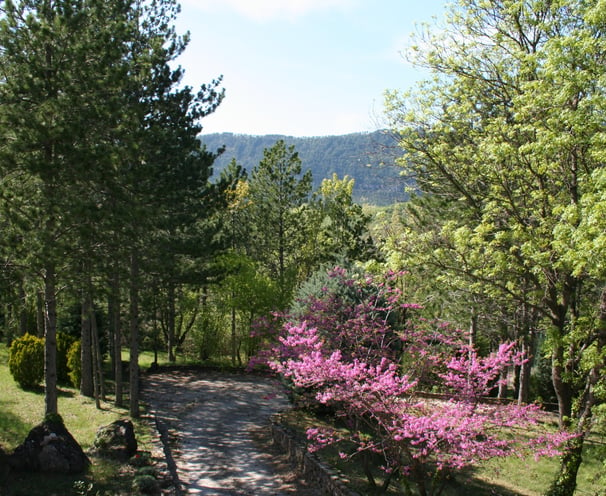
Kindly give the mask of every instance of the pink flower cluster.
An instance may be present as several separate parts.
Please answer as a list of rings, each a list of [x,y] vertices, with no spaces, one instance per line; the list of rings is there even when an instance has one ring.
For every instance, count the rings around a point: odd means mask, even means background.
[[[521,364],[524,359],[512,343],[501,344],[494,353],[482,357],[465,343],[464,335],[445,325],[432,325],[421,321],[413,325],[408,311],[415,306],[401,304],[399,293],[385,284],[379,285],[369,278],[361,283],[347,279],[342,282],[352,289],[359,285],[358,302],[342,301],[325,289],[322,295],[308,301],[309,312],[285,324],[277,345],[272,348],[268,365],[291,382],[294,387],[309,393],[317,403],[328,405],[350,428],[346,430],[310,429],[308,433],[312,451],[347,438],[357,448],[341,456],[351,458],[367,452],[381,457],[384,470],[391,475],[406,475],[427,490],[427,480],[438,480],[450,470],[459,469],[489,458],[532,452],[539,456],[559,455],[558,447],[567,436],[557,433],[517,439],[511,433],[513,428],[525,428],[538,425],[543,414],[536,405],[501,404],[484,400],[499,381],[503,368]],[[438,397],[422,393],[430,375],[435,381],[433,387],[443,393]],[[431,374],[423,373],[423,382],[416,373],[429,370]],[[346,278],[344,272],[338,272],[339,277]],[[376,291],[367,290],[374,285]]]

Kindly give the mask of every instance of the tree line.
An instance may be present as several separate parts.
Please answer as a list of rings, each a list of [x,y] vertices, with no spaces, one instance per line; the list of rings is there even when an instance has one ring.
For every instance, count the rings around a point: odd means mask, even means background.
[[[38,1],[5,2],[0,20],[0,71],[0,125],[2,132],[0,183],[2,334],[7,341],[29,332],[45,336],[45,413],[57,413],[57,331],[77,334],[81,344],[81,393],[88,396],[103,396],[102,356],[110,354],[117,406],[124,403],[122,347],[129,347],[128,396],[130,415],[139,416],[138,357],[141,345],[157,350],[161,342],[172,362],[195,326],[198,331],[200,356],[216,353],[220,317],[231,330],[229,347],[234,364],[254,352],[244,323],[287,303],[296,285],[319,265],[342,254],[362,257],[370,253],[365,214],[351,199],[353,181],[348,177],[327,179],[313,193],[311,172],[303,173],[297,152],[279,140],[249,174],[234,161],[216,178],[211,168],[218,154],[200,145],[201,119],[216,109],[223,97],[220,78],[197,89],[180,85],[183,70],[172,63],[187,46],[188,37],[176,34],[173,24],[180,7],[173,1]]]
[[[355,133],[337,136],[295,137],[276,135],[257,136],[228,133],[203,133],[200,140],[210,149],[218,149],[224,146],[224,151],[215,162],[215,171],[220,172],[233,158],[247,170],[251,170],[263,157],[263,150],[270,147],[278,140],[283,140],[290,146],[294,146],[299,154],[304,170],[312,170],[314,190],[319,187],[323,179],[330,178],[335,174],[341,177],[348,176],[355,180],[353,198],[356,203],[383,206],[408,200],[407,181],[400,174],[401,170],[396,164],[396,159],[401,153],[394,136],[386,130],[367,133]]]

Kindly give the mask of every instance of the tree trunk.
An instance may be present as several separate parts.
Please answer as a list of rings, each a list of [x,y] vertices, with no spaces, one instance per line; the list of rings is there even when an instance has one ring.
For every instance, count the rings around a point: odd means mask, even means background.
[[[115,328],[113,320],[113,316],[115,312],[113,308],[114,302],[111,293],[112,290],[111,281],[109,281],[107,303],[107,319],[108,317],[107,333],[108,351],[110,362],[111,377],[113,378],[113,374],[115,370],[116,366],[116,353],[114,348],[115,346]]]
[[[84,294],[82,299],[81,320],[81,375],[80,392],[83,396],[92,397],[94,396],[92,343],[90,301],[89,294]]]
[[[576,482],[578,470],[582,461],[582,452],[584,441],[591,428],[591,421],[593,414],[593,408],[598,402],[595,393],[595,388],[602,378],[606,365],[603,355],[606,347],[606,288],[603,288],[601,295],[597,326],[595,332],[596,356],[595,361],[587,376],[585,387],[581,395],[575,403],[574,415],[577,420],[575,431],[578,436],[568,442],[561,460],[559,474],[545,496],[566,496],[573,495],[576,488]]]
[[[139,418],[139,369],[138,365],[139,351],[138,345],[139,333],[139,272],[137,255],[133,253],[131,257],[130,305],[130,335],[129,380],[130,393],[129,402],[129,408],[130,416],[134,418]]]
[[[44,298],[44,294],[42,291],[38,291],[36,297],[36,331],[36,335],[40,337],[44,336],[46,331],[46,314]]]
[[[468,343],[471,348],[475,348],[477,336],[478,328],[477,330],[478,324],[478,319],[476,310],[472,307],[471,312],[470,325]]]
[[[536,334],[534,331],[538,319],[537,315],[537,311],[532,309],[528,303],[524,301],[521,306],[521,318],[520,327],[522,332],[519,337],[521,344],[522,351],[526,357],[526,361],[520,366],[518,382],[518,404],[528,404],[530,395],[530,386],[531,372],[535,359],[537,344]]]
[[[26,308],[26,293],[24,287],[24,282],[21,278],[19,286],[19,298],[22,303],[21,308],[19,315],[19,335],[21,336],[25,335],[28,331],[28,318]]]
[[[573,394],[571,386],[565,379],[564,353],[563,344],[560,342],[553,344],[552,357],[552,381],[558,402],[559,422],[560,428],[565,428],[569,427],[572,410]]]
[[[584,435],[573,439],[568,442],[565,448],[564,453],[561,458],[560,470],[557,478],[547,492],[545,496],[572,496],[576,488],[576,482],[578,470],[582,461],[582,452],[584,441]]]
[[[522,351],[527,359],[520,367],[520,372],[518,382],[518,404],[526,404],[529,402],[530,394],[530,388],[531,372],[534,361],[534,357],[536,353],[536,343],[535,334],[531,329],[527,329],[522,339]]]
[[[110,333],[112,341],[112,369],[114,377],[115,387],[115,405],[121,408],[123,404],[122,381],[121,350],[122,343],[120,325],[120,306],[119,283],[119,275],[115,270],[110,281],[110,291],[108,299],[108,313]]]
[[[47,267],[44,279],[45,287],[45,349],[44,357],[45,357],[44,367],[45,381],[45,414],[54,413],[58,413],[57,371],[56,352],[56,322],[57,318],[56,307],[56,299],[55,276],[54,266],[52,264]]]
[[[92,368],[93,390],[96,407],[97,409],[101,409],[100,398],[99,389],[100,391],[99,380],[99,374],[98,372],[99,360],[97,344],[98,340],[98,336],[95,335],[97,331],[96,326],[92,324],[95,319],[94,313],[91,311],[90,317],[89,317],[91,325],[90,326],[91,342]]]
[[[105,401],[105,390],[102,357],[99,338],[97,322],[94,306],[91,303],[91,330],[93,350],[94,379],[96,383],[95,390],[95,397],[98,409],[100,407],[99,399]]]
[[[237,345],[236,324],[236,310],[233,303],[234,295],[232,291],[232,297],[231,320],[231,348],[232,362],[232,366],[236,366]]]
[[[120,321],[120,279],[117,270],[113,274],[111,280],[110,299],[111,305],[109,305],[109,325],[112,330],[113,340],[113,360],[112,360],[115,384],[115,407],[123,407],[123,391],[122,368],[122,358],[121,354],[122,348],[122,337]]]
[[[176,314],[175,305],[175,287],[173,282],[169,282],[168,287],[168,294],[167,296],[168,300],[167,304],[168,308],[167,323],[167,337],[168,359],[170,363],[176,363],[175,348],[175,312]]]
[[[506,369],[502,369],[499,375],[499,381],[498,385],[497,398],[501,399],[506,397],[507,395],[507,386],[508,372]]]

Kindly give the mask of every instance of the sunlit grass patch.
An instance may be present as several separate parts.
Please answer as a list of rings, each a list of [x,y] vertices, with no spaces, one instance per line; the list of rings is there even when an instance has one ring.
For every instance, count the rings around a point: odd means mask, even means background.
[[[24,473],[10,473],[8,481],[6,474],[0,473],[0,495],[5,496],[33,496],[95,494],[129,494],[133,476],[133,469],[129,465],[92,457],[92,465],[88,473],[70,476],[60,475]],[[42,386],[33,391],[22,390],[13,379],[8,368],[8,351],[5,345],[0,344],[0,445],[5,452],[9,453],[24,441],[30,430],[41,422],[44,416],[44,392]],[[68,430],[86,452],[91,448],[98,428],[120,418],[128,417],[128,410],[116,407],[111,402],[101,402],[101,409],[97,409],[94,399],[81,396],[76,388],[61,386],[59,392],[58,409]],[[151,433],[149,427],[144,422],[134,422],[139,449],[147,451],[151,450]]]

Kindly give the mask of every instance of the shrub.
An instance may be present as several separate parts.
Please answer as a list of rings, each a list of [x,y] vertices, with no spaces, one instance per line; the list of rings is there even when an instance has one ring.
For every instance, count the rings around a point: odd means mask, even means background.
[[[45,423],[61,425],[62,427],[64,424],[63,419],[60,414],[56,413],[47,413],[44,418]]]
[[[68,354],[71,347],[77,339],[72,336],[63,332],[57,332],[57,379],[60,384],[70,384],[70,378],[69,374],[70,368],[68,364]]]
[[[136,475],[139,476],[147,475],[148,476],[156,477],[156,471],[154,467],[152,466],[144,466],[137,469]]]
[[[129,464],[134,467],[139,467],[150,466],[152,462],[151,453],[147,451],[140,451],[130,458]]]
[[[159,484],[155,477],[148,475],[137,475],[133,482],[133,489],[139,494],[158,494],[160,489]]]
[[[67,364],[69,380],[75,388],[80,388],[81,376],[81,345],[79,339],[78,341],[73,342],[69,349],[67,353]]]
[[[31,389],[38,385],[42,380],[44,376],[44,339],[26,333],[25,335],[14,340],[11,345],[9,352],[9,370],[15,381],[24,389]]]

